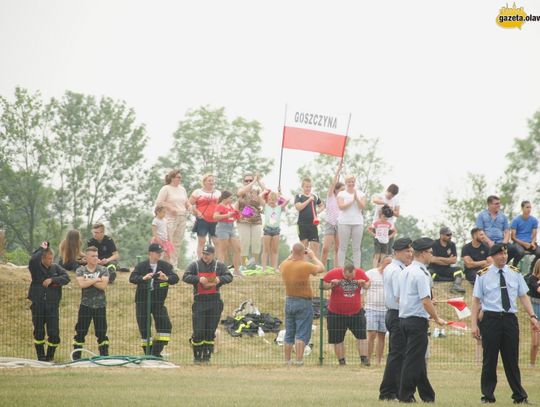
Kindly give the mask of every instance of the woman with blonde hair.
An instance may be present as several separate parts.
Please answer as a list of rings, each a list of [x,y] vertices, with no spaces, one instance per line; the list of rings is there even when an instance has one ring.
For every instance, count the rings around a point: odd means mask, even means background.
[[[364,194],[356,189],[356,178],[352,175],[346,175],[345,180],[346,188],[337,194],[337,200],[339,209],[338,222],[338,227],[339,245],[338,256],[339,266],[344,267],[346,252],[350,241],[352,241],[353,263],[356,268],[361,267],[361,245],[363,233],[364,221],[362,212],[366,204],[366,200]]]
[[[537,318],[540,318],[540,261],[537,261],[535,265],[531,274],[527,280],[529,290],[528,294],[530,298],[534,312]],[[530,363],[531,367],[535,366],[537,356],[540,342],[540,333],[534,330],[531,330],[531,336],[532,334],[531,342],[530,359]]]
[[[199,188],[192,192],[189,201],[192,206],[192,211],[196,217],[195,223],[192,231],[197,234],[197,257],[202,258],[202,250],[206,242],[208,236],[210,241],[215,245],[216,241],[216,222],[214,218],[214,214],[221,192],[215,188],[215,178],[213,174],[205,174],[202,179],[202,188]]]
[[[178,257],[181,252],[181,248],[184,238],[187,215],[191,210],[191,204],[188,199],[186,190],[181,184],[182,175],[178,169],[173,169],[165,177],[165,184],[159,191],[156,201],[156,207],[163,206],[166,210],[164,218],[167,226],[167,232],[169,241],[174,249],[167,254],[166,260],[170,262],[174,268],[178,268]]]
[[[59,262],[58,264],[66,270],[75,271],[80,266],[86,264],[85,256],[82,252],[82,243],[80,234],[78,230],[73,229],[68,231],[64,239],[60,242],[58,254],[59,256]]]

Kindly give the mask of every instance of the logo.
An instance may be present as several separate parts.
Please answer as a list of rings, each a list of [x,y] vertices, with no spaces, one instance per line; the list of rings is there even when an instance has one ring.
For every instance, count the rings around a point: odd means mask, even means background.
[[[517,7],[515,3],[512,4],[514,5],[510,8],[507,3],[505,7],[501,7],[499,13],[496,18],[496,24],[501,27],[510,29],[513,28],[517,28],[521,30],[521,28],[525,22],[533,21],[536,22],[540,21],[540,16],[527,14],[523,7]]]

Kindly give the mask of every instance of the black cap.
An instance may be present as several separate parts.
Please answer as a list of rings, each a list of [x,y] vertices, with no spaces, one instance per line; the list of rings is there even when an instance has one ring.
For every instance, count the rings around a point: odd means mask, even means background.
[[[412,241],[410,238],[406,237],[407,238],[400,238],[394,241],[393,246],[392,245],[393,250],[398,251],[407,249],[411,247]]]
[[[148,252],[152,252],[161,253],[163,252],[163,248],[158,244],[157,243],[153,243],[149,245]]]
[[[451,235],[452,233],[451,229],[449,228],[450,227],[444,226],[440,228],[440,235]]]
[[[416,251],[422,251],[430,249],[433,245],[435,241],[431,239],[426,237],[421,237],[423,238],[416,239],[412,244],[412,248]]]
[[[489,256],[491,256],[503,251],[506,253],[507,249],[507,248],[506,244],[500,243],[496,243],[490,248],[489,252]]]
[[[214,246],[208,244],[206,245],[205,245],[202,251],[204,253],[215,253],[215,249]]]

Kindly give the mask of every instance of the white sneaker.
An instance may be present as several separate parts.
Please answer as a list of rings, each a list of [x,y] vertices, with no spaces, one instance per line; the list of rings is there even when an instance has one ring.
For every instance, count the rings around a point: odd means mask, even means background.
[[[438,338],[440,336],[440,332],[439,328],[435,328],[432,335],[433,338]]]

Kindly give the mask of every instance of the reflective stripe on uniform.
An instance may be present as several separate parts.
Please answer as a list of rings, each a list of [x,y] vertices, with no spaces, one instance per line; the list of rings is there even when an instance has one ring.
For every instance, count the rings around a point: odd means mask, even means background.
[[[86,343],[84,342],[78,342],[74,340],[73,343],[73,345],[82,346]]]
[[[210,341],[203,341],[202,340],[203,344],[210,345],[214,345],[215,342],[212,340]]]
[[[143,347],[147,346],[147,339],[142,339],[142,345]],[[152,337],[149,341],[149,342],[150,347],[153,343]]]
[[[160,289],[161,288],[169,286],[169,283],[167,282],[163,282],[159,284]]]
[[[458,270],[454,272],[453,275],[454,278],[458,277],[462,277],[463,279],[464,275],[464,274],[462,270]]]
[[[52,343],[48,341],[46,342],[47,346],[52,347],[58,347],[59,345],[59,343]]]
[[[199,342],[191,341],[192,346],[196,347],[201,346],[205,344],[205,341],[204,340]]]
[[[39,345],[44,345],[46,341],[44,340],[35,340],[34,338],[34,344]]]
[[[98,343],[98,347],[100,346],[109,345],[109,341],[107,340],[104,341],[100,343]]]

